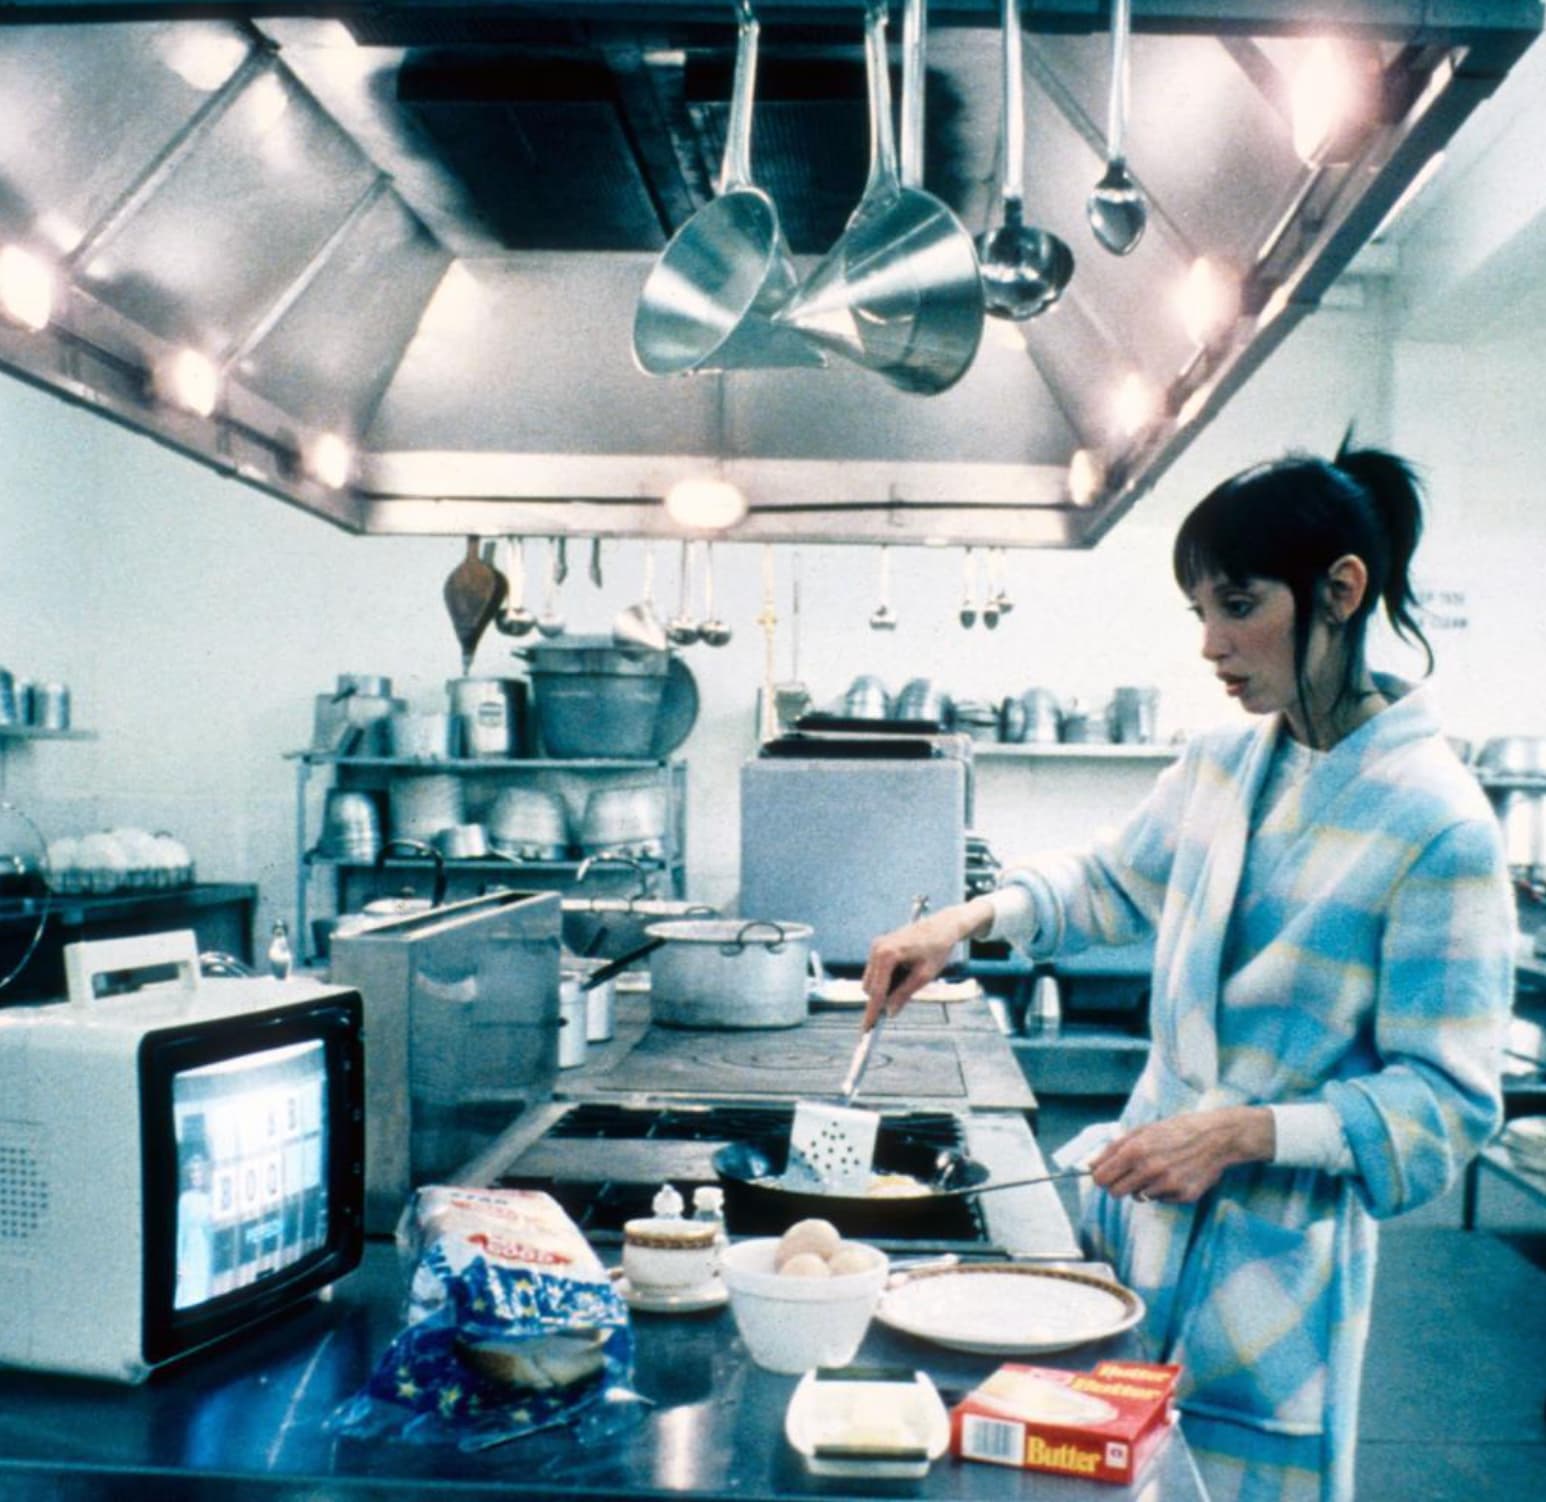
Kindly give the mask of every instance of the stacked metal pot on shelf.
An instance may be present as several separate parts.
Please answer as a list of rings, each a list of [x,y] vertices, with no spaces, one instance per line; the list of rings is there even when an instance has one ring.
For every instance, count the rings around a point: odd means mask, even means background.
[[[1151,744],[1157,739],[1159,689],[1148,686],[1116,687],[1108,704],[1095,709],[1077,697],[1062,701],[1045,687],[1034,687],[996,702],[979,698],[953,698],[930,679],[920,677],[909,680],[894,698],[880,676],[868,673],[857,676],[833,708],[847,717],[859,719],[933,722],[983,743],[1031,744],[1086,743]]]

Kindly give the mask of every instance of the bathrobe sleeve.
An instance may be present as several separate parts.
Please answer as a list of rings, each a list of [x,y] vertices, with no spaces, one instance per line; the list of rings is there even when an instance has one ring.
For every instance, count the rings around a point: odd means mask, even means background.
[[[1172,870],[1192,772],[1191,755],[1165,769],[1149,795],[1118,829],[1100,832],[1087,850],[1051,852],[1006,872],[1000,886],[1023,891],[1029,901],[999,906],[994,930],[1039,960],[1057,953],[1073,953],[1094,945],[1120,945],[1139,941],[1152,933],[1158,920]]]
[[[1373,1044],[1383,1066],[1373,1074],[1328,1083],[1322,1097],[1338,1112],[1357,1168],[1351,1179],[1372,1215],[1387,1217],[1415,1208],[1441,1194],[1501,1124],[1500,1065],[1513,984],[1513,905],[1496,827],[1471,818],[1449,826],[1429,842],[1398,881],[1386,912],[1375,993]]]

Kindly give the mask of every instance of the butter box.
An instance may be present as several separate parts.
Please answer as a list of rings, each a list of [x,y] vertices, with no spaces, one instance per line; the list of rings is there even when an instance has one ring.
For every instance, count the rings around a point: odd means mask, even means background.
[[[1179,1366],[1106,1360],[1087,1373],[1006,1362],[951,1411],[951,1449],[958,1457],[1117,1484],[1131,1484],[1170,1431],[1174,1418],[1174,1394]]]

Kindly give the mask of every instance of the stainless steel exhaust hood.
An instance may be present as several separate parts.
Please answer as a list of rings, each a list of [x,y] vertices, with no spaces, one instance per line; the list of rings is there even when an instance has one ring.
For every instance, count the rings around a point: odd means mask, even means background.
[[[155,437],[253,486],[358,532],[662,535],[676,530],[659,501],[675,481],[709,475],[738,484],[752,507],[735,539],[1090,546],[1114,524],[1325,291],[1541,29],[1538,0],[1464,4],[1427,0],[1135,0],[1128,160],[1153,205],[1149,234],[1129,257],[1107,255],[1084,224],[1084,202],[1102,167],[1110,0],[1026,0],[1027,216],[1073,246],[1078,267],[1061,303],[1025,325],[994,322],[967,377],[941,397],[903,395],[857,367],[650,379],[629,358],[633,306],[656,252],[711,191],[723,140],[735,30],[729,0],[518,0],[229,4],[86,0],[0,6],[0,243],[54,274],[52,317],[0,316],[0,368]],[[765,6],[754,146],[758,180],[772,192],[802,265],[832,243],[862,189],[867,155],[858,0],[780,0]],[[998,215],[999,42],[996,0],[933,0],[929,25],[927,182],[975,233]],[[1295,152],[1293,80],[1328,40],[1363,67],[1363,124],[1328,161]],[[1205,336],[1184,328],[1171,299],[1200,257],[1238,289],[1238,314]],[[204,400],[173,397],[167,370],[190,350],[203,358]],[[1120,416],[1113,398],[1125,380],[1149,405]]]

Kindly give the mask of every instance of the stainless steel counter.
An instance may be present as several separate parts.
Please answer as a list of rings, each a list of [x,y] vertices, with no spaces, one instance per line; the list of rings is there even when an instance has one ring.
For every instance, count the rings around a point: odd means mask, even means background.
[[[0,1370],[0,1494],[9,1502],[214,1502],[329,1502],[345,1498],[437,1499],[442,1497],[771,1499],[857,1496],[1093,1502],[1202,1502],[1204,1495],[1179,1432],[1166,1442],[1135,1489],[1121,1489],[944,1457],[921,1484],[812,1481],[782,1436],[783,1416],[796,1379],[764,1372],[749,1362],[728,1310],[684,1317],[636,1316],[636,1389],[646,1400],[636,1424],[609,1444],[583,1447],[567,1429],[542,1433],[476,1454],[377,1441],[369,1444],[335,1439],[322,1428],[330,1411],[362,1384],[398,1325],[401,1276],[392,1246],[374,1241],[360,1270],[338,1284],[335,1294],[136,1389]],[[929,1347],[875,1325],[858,1359],[926,1368],[949,1400],[991,1373],[997,1361]],[[1072,1353],[1083,1366],[1103,1357],[1136,1355],[1126,1336]]]

